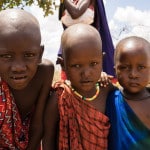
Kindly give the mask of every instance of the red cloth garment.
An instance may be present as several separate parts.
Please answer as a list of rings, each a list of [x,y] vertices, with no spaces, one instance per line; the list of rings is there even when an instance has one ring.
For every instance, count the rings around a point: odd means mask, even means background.
[[[96,109],[90,104],[79,98],[76,98],[69,87],[65,84],[60,82],[57,82],[54,86],[55,89],[58,96],[58,107],[60,116],[59,131],[59,150],[107,150],[107,138],[110,126],[108,117],[103,114]]]
[[[61,70],[61,80],[66,80],[67,78],[65,71]]]
[[[19,112],[15,103],[15,101],[10,91],[8,86],[4,81],[0,81],[0,150],[4,150],[8,149],[13,150],[25,150],[27,146],[28,142],[28,136],[29,126],[31,115],[32,114],[27,115],[25,119],[22,122],[20,117]]]

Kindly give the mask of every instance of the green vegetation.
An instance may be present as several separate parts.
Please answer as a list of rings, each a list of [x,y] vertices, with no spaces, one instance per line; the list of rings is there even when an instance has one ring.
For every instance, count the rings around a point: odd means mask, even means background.
[[[18,7],[22,9],[26,6],[30,6],[34,4],[38,6],[43,9],[44,15],[47,16],[50,14],[53,14],[53,10],[56,6],[55,5],[55,0],[0,0],[0,11],[8,8],[18,8]]]

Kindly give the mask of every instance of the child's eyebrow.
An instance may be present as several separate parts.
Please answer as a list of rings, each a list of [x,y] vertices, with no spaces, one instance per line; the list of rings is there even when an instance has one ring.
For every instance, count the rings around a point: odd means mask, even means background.
[[[0,52],[13,52],[13,50],[5,48],[1,48],[0,46]]]

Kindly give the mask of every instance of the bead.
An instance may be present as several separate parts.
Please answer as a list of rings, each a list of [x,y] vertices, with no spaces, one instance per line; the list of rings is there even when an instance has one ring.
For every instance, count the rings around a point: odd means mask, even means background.
[[[90,98],[87,98],[78,93],[75,89],[70,86],[72,85],[68,85],[66,81],[65,83],[72,89],[73,93],[82,99],[88,101],[94,101],[92,100],[96,99],[100,92],[100,88],[98,83],[95,84],[96,90],[96,91],[95,95]]]

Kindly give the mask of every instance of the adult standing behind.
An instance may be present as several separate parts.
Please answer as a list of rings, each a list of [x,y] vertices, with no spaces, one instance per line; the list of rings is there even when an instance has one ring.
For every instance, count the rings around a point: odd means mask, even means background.
[[[87,8],[89,8],[93,9],[94,13],[93,23],[92,21],[91,23],[92,14],[90,14],[90,24],[96,28],[99,32],[102,40],[102,48],[105,55],[103,59],[103,71],[111,75],[114,75],[114,68],[113,70],[114,62],[113,60],[114,56],[114,48],[110,32],[107,21],[107,19],[103,2],[103,0],[62,0],[61,2],[59,14],[59,18],[62,22],[62,23],[64,30],[67,26],[63,23],[62,19],[64,16],[65,9],[67,9],[68,12],[73,19],[77,19],[80,16],[86,12]],[[57,63],[61,62],[58,60],[61,59],[62,53],[61,48],[60,48],[58,54],[58,56]]]

